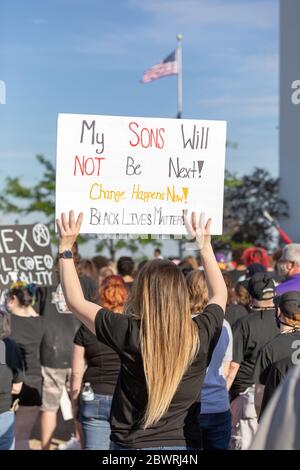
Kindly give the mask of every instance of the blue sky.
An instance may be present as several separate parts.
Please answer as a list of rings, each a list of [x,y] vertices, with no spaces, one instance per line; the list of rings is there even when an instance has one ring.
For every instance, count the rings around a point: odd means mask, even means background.
[[[274,174],[278,173],[278,77],[279,7],[278,0],[144,0],[47,0],[0,0],[0,79],[6,82],[6,105],[0,105],[0,188],[5,177],[19,175],[28,183],[39,178],[39,169],[34,157],[38,152],[55,161],[57,113],[79,113],[142,116],[175,117],[177,109],[177,77],[168,77],[143,85],[139,83],[144,70],[166,57],[176,46],[176,33],[183,33],[183,117],[199,119],[225,119],[228,123],[228,140],[239,142],[238,149],[227,149],[227,168],[242,174],[257,166],[264,166]]]
[[[0,0],[0,79],[5,81],[7,89],[6,105],[0,106],[0,138],[1,176],[21,174],[28,180],[38,176],[34,155],[41,152],[54,161],[56,140],[56,121],[58,112],[174,117],[177,108],[176,77],[167,77],[145,85],[138,83],[143,71],[166,56],[176,45],[175,33],[183,33],[183,116],[189,118],[228,120],[228,138],[239,143],[238,149],[227,151],[227,167],[238,172],[248,172],[255,165],[265,166],[276,174],[278,163],[277,147],[278,133],[278,2],[273,0],[113,0],[109,2],[100,0],[54,0],[42,2],[35,0]]]

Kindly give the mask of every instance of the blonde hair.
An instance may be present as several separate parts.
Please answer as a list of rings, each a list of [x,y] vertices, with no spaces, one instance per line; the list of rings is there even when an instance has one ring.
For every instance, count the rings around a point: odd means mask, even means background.
[[[204,272],[197,270],[198,271],[193,271],[188,274],[186,279],[190,301],[191,314],[201,313],[207,305],[209,298],[207,285],[205,277]]]
[[[143,420],[144,430],[158,422],[167,411],[179,385],[185,373],[197,354],[200,345],[198,328],[191,318],[188,292],[183,274],[175,264],[166,260],[153,260],[145,264],[138,274],[130,294],[126,308],[140,321],[140,336],[141,352],[147,388],[148,397],[147,404]]]

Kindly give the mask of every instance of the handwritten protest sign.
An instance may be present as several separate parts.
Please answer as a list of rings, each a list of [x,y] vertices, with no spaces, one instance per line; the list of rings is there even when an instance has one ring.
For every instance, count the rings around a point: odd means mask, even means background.
[[[41,285],[48,286],[52,284],[53,268],[53,259],[51,253],[51,243],[49,230],[44,224],[36,224],[34,225],[22,225],[0,226],[0,292],[6,290],[15,281],[20,280],[29,283],[34,283]]]
[[[224,171],[225,159],[226,125],[225,121],[211,121],[147,118],[60,114],[58,118],[56,186],[56,216],[73,208],[77,214],[80,210],[85,214],[81,233],[116,234],[186,234],[183,221],[183,210],[205,211],[206,215],[213,218],[212,234],[222,234]]]

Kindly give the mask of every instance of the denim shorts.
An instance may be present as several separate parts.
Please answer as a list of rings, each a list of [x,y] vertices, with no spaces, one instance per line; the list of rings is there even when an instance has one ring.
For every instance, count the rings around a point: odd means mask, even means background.
[[[6,412],[0,413],[0,450],[14,450],[15,444],[15,413],[12,411],[8,411]]]

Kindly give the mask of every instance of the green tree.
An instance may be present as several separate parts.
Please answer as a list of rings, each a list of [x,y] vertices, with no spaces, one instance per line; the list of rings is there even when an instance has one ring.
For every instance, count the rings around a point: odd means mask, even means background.
[[[54,227],[55,211],[55,169],[52,163],[46,159],[43,155],[36,155],[37,160],[42,167],[43,173],[41,180],[29,187],[23,184],[20,177],[7,177],[6,179],[5,186],[0,197],[0,209],[3,213],[10,214],[16,214],[21,216],[25,216],[31,214],[39,215],[42,214],[46,223],[51,227]]]
[[[280,179],[272,177],[267,170],[260,168],[255,168],[250,175],[245,175],[239,178],[234,174],[226,173],[225,183],[224,204],[224,232],[234,244],[262,244],[266,246],[273,240],[273,231],[269,223],[264,217],[262,211],[267,210],[275,219],[288,217],[288,203],[279,197],[279,187]]]

